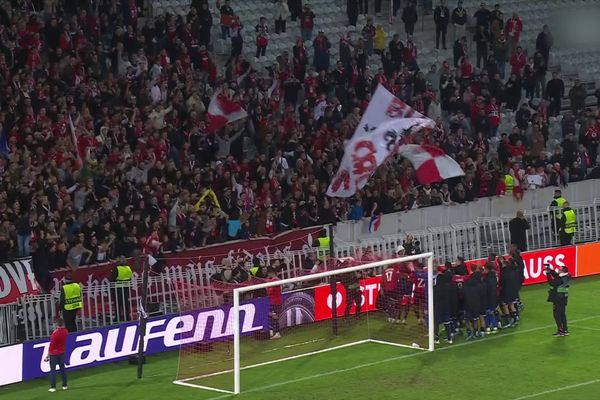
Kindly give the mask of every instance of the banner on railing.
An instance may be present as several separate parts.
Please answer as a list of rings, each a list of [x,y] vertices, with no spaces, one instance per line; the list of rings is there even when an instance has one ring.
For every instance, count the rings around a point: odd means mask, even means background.
[[[303,250],[308,252],[317,238],[323,227],[313,227],[286,232],[272,237],[266,237],[240,241],[235,241],[192,249],[177,253],[165,254],[161,259],[163,271],[175,268],[186,269],[192,266],[196,267],[200,265],[210,270],[221,263],[222,259],[228,257],[243,257],[249,259],[255,258],[264,259],[284,258],[289,257],[289,252]],[[53,290],[57,290],[67,274],[71,274],[74,280],[87,286],[93,286],[109,282],[112,271],[116,264],[109,263],[100,265],[79,268],[75,271],[66,269],[53,271]],[[134,269],[138,267],[135,263],[131,263]],[[135,274],[142,271],[134,271]]]
[[[0,264],[0,304],[5,304],[17,301],[21,296],[29,294],[37,294],[39,292],[34,273],[31,266],[31,258],[26,258]]]

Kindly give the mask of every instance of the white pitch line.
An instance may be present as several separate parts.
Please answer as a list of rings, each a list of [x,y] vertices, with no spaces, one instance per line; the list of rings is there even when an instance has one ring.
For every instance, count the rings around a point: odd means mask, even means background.
[[[543,395],[550,394],[563,391],[572,389],[593,384],[600,383],[600,379],[590,380],[592,381],[583,382],[579,383],[548,390],[532,394],[516,398],[511,400],[523,400],[538,397]]]
[[[251,388],[243,391],[243,393],[251,393],[258,392],[305,381],[357,370],[409,358],[430,354],[430,352],[417,352],[415,353],[393,357],[368,363],[358,365],[348,368],[335,370],[286,381],[276,383],[260,387]],[[465,342],[437,349],[437,352],[463,347],[479,343],[483,343],[498,339],[547,329],[555,327],[555,324],[552,324],[529,329],[514,331],[512,332],[489,337],[483,340]],[[600,314],[571,321],[571,323],[575,323],[600,318]],[[236,395],[224,395],[206,399],[209,400],[221,400],[230,398]]]
[[[568,325],[570,326],[581,329],[589,330],[594,331],[600,331],[600,328],[596,328],[584,326],[578,325]]]

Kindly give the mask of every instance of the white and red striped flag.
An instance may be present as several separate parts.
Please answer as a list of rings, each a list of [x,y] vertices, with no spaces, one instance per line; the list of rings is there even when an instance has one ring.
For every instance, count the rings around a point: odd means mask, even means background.
[[[431,183],[442,180],[437,176],[446,178],[465,174],[455,161],[447,157],[443,157],[433,150],[434,146],[427,146],[428,151],[423,152],[421,146],[402,148],[402,140],[406,134],[435,126],[435,122],[416,111],[390,93],[383,85],[379,85],[368,106],[353,136],[345,145],[345,151],[339,169],[328,188],[327,195],[334,197],[350,197],[365,185],[378,167],[389,157],[400,153],[411,161],[416,161],[415,167],[420,183]],[[430,155],[427,160],[425,152]],[[441,150],[437,149],[441,154],[445,155]],[[440,171],[441,166],[445,171]]]
[[[422,184],[427,184],[440,182],[446,179],[464,175],[464,172],[458,163],[444,152],[443,150],[435,146],[427,145],[421,145],[410,144],[400,146],[399,150],[399,154],[409,160],[415,169],[417,180]]]
[[[240,104],[229,99],[225,96],[221,94],[215,94],[212,98],[208,110],[208,116],[209,128],[211,132],[215,132],[223,128],[229,123],[231,123],[247,117],[247,113]]]

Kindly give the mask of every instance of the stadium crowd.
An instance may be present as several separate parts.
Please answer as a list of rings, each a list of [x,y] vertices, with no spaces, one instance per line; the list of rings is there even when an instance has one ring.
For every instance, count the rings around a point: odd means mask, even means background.
[[[375,206],[383,213],[441,204],[464,203],[484,196],[519,195],[530,186],[564,185],[571,181],[599,176],[596,150],[600,139],[600,119],[596,113],[581,107],[586,90],[578,82],[570,94],[573,110],[562,118],[562,144],[550,147],[548,118],[559,113],[564,86],[557,74],[544,85],[548,56],[544,47],[527,59],[516,45],[511,56],[504,32],[514,41],[513,25],[498,12],[478,12],[477,55],[485,56],[483,68],[472,66],[466,40],[459,38],[454,45],[454,61],[419,66],[418,50],[410,35],[395,34],[388,43],[384,31],[370,20],[362,30],[337,39],[312,30],[319,11],[299,1],[276,1],[274,16],[267,16],[255,27],[244,27],[244,15],[236,15],[234,2],[193,1],[189,14],[148,16],[140,1],[21,0],[0,2],[0,260],[33,254],[37,263],[50,270],[91,264],[138,252],[157,253],[270,234],[299,227],[370,216]],[[348,199],[327,198],[325,191],[343,153],[345,140],[351,137],[376,85],[382,84],[416,110],[437,121],[437,129],[405,140],[409,142],[435,144],[461,163],[466,176],[436,185],[418,185],[412,166],[402,159],[389,160],[358,195]],[[268,54],[271,35],[287,30],[285,22],[301,26],[301,36],[294,40],[293,51],[280,54],[271,68],[255,70],[256,61],[244,59],[244,31],[256,31],[256,57]],[[242,104],[249,116],[213,133],[206,111],[214,94]],[[231,57],[215,54],[213,25],[221,26],[220,37],[230,42]],[[500,131],[502,108],[517,111],[510,130]],[[374,72],[367,65],[380,57],[382,68]],[[330,47],[339,46],[338,60],[330,56]],[[313,57],[306,42],[312,41]]]

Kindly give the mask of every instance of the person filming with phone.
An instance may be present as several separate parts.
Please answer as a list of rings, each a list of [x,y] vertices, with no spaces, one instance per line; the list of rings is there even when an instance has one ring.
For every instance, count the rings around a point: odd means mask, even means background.
[[[555,271],[549,264],[545,265],[546,276],[550,286],[549,291],[548,302],[553,302],[553,313],[557,328],[557,332],[553,335],[559,337],[568,336],[569,333],[567,324],[566,309],[571,278],[567,266],[561,266],[559,272]]]

